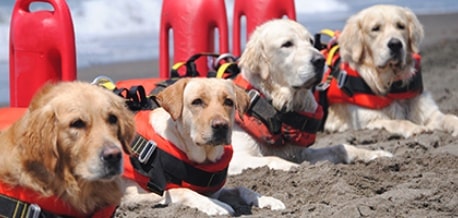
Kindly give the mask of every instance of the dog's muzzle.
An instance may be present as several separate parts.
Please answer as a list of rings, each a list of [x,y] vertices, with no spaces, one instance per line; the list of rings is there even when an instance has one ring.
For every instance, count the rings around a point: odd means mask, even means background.
[[[390,50],[390,54],[393,58],[394,59],[401,59],[402,55],[403,44],[402,44],[401,40],[400,40],[396,38],[391,38],[388,43],[387,45]]]
[[[228,136],[229,128],[229,122],[223,119],[215,119],[211,121],[212,134],[213,132],[210,144],[217,146],[220,145],[225,145],[230,143],[230,141]]]
[[[104,174],[103,177],[106,178],[110,178],[114,176],[118,175],[122,173],[122,150],[116,146],[114,145],[105,145],[102,150],[100,156],[100,157],[102,161],[104,170]]]

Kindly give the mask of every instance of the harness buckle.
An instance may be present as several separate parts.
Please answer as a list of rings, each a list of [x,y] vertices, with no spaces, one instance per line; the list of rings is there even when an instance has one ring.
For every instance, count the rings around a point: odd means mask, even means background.
[[[330,83],[328,82],[323,82],[319,84],[314,88],[319,91],[323,91],[327,90],[330,86]]]
[[[144,163],[148,162],[149,159],[154,152],[157,146],[157,144],[153,141],[149,140],[138,155],[138,158],[139,162]]]
[[[250,99],[248,107],[250,110],[252,107],[260,97],[260,94],[257,90],[253,89],[252,89],[247,92],[247,93]]]
[[[342,69],[339,73],[337,80],[338,84],[338,87],[341,88],[345,85],[345,83],[347,76],[347,72],[343,70]]]
[[[37,204],[30,204],[29,208],[28,209],[27,214],[29,218],[38,218],[40,217],[41,209]]]

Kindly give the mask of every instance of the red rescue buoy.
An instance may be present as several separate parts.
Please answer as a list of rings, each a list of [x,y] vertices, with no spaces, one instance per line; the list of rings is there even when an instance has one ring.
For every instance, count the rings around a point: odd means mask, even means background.
[[[40,87],[46,83],[61,80],[68,81],[76,79],[76,55],[73,25],[70,12],[65,0],[17,0],[13,10],[10,29],[10,103],[11,107],[27,107],[33,95]],[[30,11],[30,5],[34,2],[40,2],[49,3],[53,8],[53,10],[48,10]]]
[[[170,36],[169,31],[173,30],[173,62],[178,62],[185,61],[193,55],[197,53],[208,52],[224,53],[228,52],[228,29],[227,18],[224,0],[164,0],[162,4],[160,31],[160,46],[159,57],[160,61],[159,74],[161,78],[170,78],[170,56],[169,51],[170,47],[169,42]],[[196,62],[197,69],[201,76],[206,76],[208,70],[207,61],[203,59]],[[219,52],[215,48],[215,44],[216,28],[218,30],[219,40]]]

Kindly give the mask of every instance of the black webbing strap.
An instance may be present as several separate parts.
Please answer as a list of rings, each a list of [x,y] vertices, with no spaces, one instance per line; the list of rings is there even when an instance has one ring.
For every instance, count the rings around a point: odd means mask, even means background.
[[[281,112],[276,110],[271,103],[264,98],[260,97],[259,93],[254,90],[250,90],[248,94],[250,98],[250,106],[248,110],[248,113],[254,116],[266,125],[269,130],[272,134],[279,134],[281,131],[282,124],[286,124],[298,130],[307,132],[312,133],[316,133],[319,129],[321,125],[322,120],[308,117],[296,112]]]
[[[320,129],[322,121],[321,119],[315,119],[299,114],[295,112],[285,112],[287,113],[282,113],[281,119],[283,123],[284,123],[296,129],[310,133],[315,133]]]
[[[276,109],[273,107],[271,103],[264,98],[260,97],[259,93],[254,90],[249,90],[248,94],[250,98],[250,105],[247,111],[247,113],[255,117],[265,124],[272,134],[279,134],[281,131],[281,120],[278,114]]]
[[[179,63],[178,65],[174,65],[171,70],[171,78],[188,77],[196,77],[200,75],[198,71],[196,66],[195,61],[202,57],[211,57],[216,58],[220,55],[219,54],[209,53],[197,53],[192,56],[186,61],[183,63]],[[180,75],[178,71],[181,66],[183,66],[183,64],[186,68],[186,71],[184,75]]]
[[[403,81],[397,81],[392,84],[390,88],[390,93],[401,93],[406,92],[410,90],[417,90],[421,92],[423,91],[423,83],[421,69],[417,69],[417,73],[416,71],[415,73],[408,84],[404,84]]]
[[[196,186],[205,187],[210,187],[219,185],[224,182],[227,176],[227,166],[225,169],[218,172],[207,172],[190,165],[161,149],[152,141],[146,139],[139,135],[138,134],[132,144],[132,150],[138,156],[131,156],[130,160],[135,169],[142,174],[148,177],[149,179],[147,186],[149,190],[160,195],[162,195],[168,182],[181,185],[183,181]]]
[[[57,218],[62,216],[55,215],[48,212],[43,211],[39,206],[35,204],[31,204],[0,194],[0,217],[15,218]]]

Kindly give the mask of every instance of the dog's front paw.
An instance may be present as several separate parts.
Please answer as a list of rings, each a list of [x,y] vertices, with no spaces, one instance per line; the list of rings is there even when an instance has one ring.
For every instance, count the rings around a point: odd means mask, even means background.
[[[402,133],[399,133],[405,138],[410,138],[410,137],[418,135],[429,132],[430,130],[425,126],[421,126],[417,125],[410,128],[406,128]]]
[[[263,196],[258,199],[258,204],[259,208],[269,208],[272,210],[282,210],[286,208],[286,207],[282,201],[273,197],[265,196]]]
[[[443,126],[444,130],[452,134],[452,136],[457,137],[458,135],[458,117],[457,117],[453,115],[447,114],[444,119],[443,124]]]
[[[385,157],[389,158],[393,157],[393,154],[387,151],[381,150],[377,150],[373,151],[368,151],[371,153],[367,156],[368,158],[368,159],[364,161],[369,161],[373,160],[377,158]]]
[[[211,203],[206,205],[202,207],[198,207],[199,210],[211,216],[220,215],[233,215],[235,212],[233,208],[225,203],[220,202],[218,203]]]

